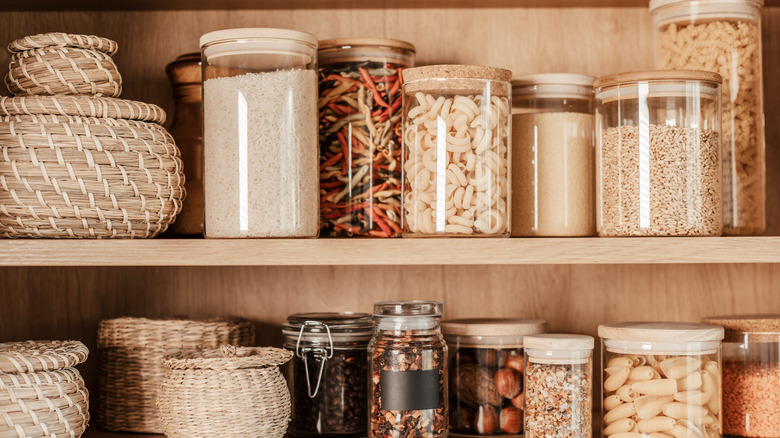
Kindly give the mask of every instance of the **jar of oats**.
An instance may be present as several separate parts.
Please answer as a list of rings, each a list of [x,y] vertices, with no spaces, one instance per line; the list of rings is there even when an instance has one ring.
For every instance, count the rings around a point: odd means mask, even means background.
[[[763,85],[761,39],[761,8],[764,0],[652,0],[649,5],[655,21],[657,49],[656,67],[663,69],[692,69],[718,72],[723,78],[721,92],[722,100],[723,178],[724,234],[731,235],[761,234],[765,228],[765,140],[762,89]]]
[[[616,74],[595,80],[596,108],[597,229],[600,236],[716,236],[722,233],[722,175],[719,108],[719,87],[722,79],[717,73],[700,71],[651,71]]]

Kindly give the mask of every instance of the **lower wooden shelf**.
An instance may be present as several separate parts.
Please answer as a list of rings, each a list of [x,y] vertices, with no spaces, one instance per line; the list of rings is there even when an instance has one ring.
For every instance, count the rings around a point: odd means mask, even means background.
[[[90,427],[83,436],[85,438],[123,438],[121,437],[130,438],[164,438],[164,435],[148,434],[124,433],[110,432],[101,430],[95,427]]]

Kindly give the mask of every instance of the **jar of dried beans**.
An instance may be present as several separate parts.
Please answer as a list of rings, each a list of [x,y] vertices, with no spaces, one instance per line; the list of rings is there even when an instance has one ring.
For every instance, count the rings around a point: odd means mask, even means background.
[[[602,363],[603,371],[602,390],[603,402],[602,406],[603,424],[602,437],[623,438],[629,433],[638,438],[655,438],[662,434],[677,438],[719,438],[721,434],[721,341],[724,336],[723,327],[691,323],[640,322],[605,324],[600,325],[598,331],[602,341]]]
[[[291,421],[288,432],[291,436],[302,437],[341,436],[365,436],[367,430],[368,358],[367,347],[373,333],[373,322],[369,314],[343,312],[339,313],[314,313],[290,315],[282,329],[285,348],[296,353],[287,369],[287,378],[292,396]]]
[[[724,78],[721,89],[722,103],[723,182],[724,235],[761,234],[765,228],[765,146],[761,36],[761,10],[764,0],[651,0],[650,7],[656,27],[656,63],[658,68],[684,70],[693,69],[717,72]]]
[[[522,77],[512,81],[513,102],[512,107],[512,236],[591,236],[596,234],[594,203],[594,164],[595,156],[593,140],[594,115],[593,77],[575,74],[536,74]]]
[[[719,105],[719,87],[722,79],[717,73],[696,71],[652,71],[617,74],[595,80],[596,105],[597,227],[600,236],[716,236],[722,233],[722,174]]]
[[[433,438],[446,437],[448,432],[447,367],[447,348],[439,326],[443,306],[441,302],[423,301],[378,302],[374,306],[375,331],[369,347],[369,395],[370,399],[369,438]]]
[[[509,236],[511,224],[511,164],[510,71],[491,67],[456,65],[436,65],[403,70],[404,115],[403,132],[405,182],[403,198],[404,235],[412,237],[435,236]]]
[[[401,71],[405,68],[414,66],[415,47],[405,41],[371,38],[328,39],[319,43],[319,92],[320,187],[321,237],[363,236],[372,237],[399,237],[401,233],[401,106],[402,102]]]
[[[754,438],[765,437],[780,437],[780,315],[752,315],[704,318],[703,322],[725,327],[725,337],[722,348],[723,362],[722,386],[723,390],[723,434]]]
[[[203,131],[205,227],[206,237],[228,238],[245,237],[317,237],[319,225],[319,187],[317,121],[317,39],[311,34],[285,29],[250,28],[222,30],[208,33],[201,37],[204,123]]]
[[[450,424],[451,437],[492,435],[521,436],[523,425],[523,385],[524,373],[523,340],[524,336],[546,332],[547,325],[545,321],[537,320],[493,319],[448,320],[442,324],[442,329],[450,354],[449,370]]]

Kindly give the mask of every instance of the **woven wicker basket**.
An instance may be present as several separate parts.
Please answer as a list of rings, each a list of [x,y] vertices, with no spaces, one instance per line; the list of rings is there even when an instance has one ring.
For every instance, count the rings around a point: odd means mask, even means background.
[[[5,79],[8,89],[16,95],[84,94],[99,96],[118,97],[122,90],[122,79],[111,56],[117,51],[117,45],[114,41],[95,36],[58,33],[46,33],[22,38],[11,43],[8,48],[11,53],[9,72]]]
[[[194,321],[177,319],[165,320],[156,320],[141,318],[120,318],[101,321],[98,332],[98,346],[101,358],[98,422],[106,430],[151,433],[162,433],[156,402],[158,389],[168,369],[160,360],[163,356],[180,351],[192,351],[201,348],[213,349],[225,344],[248,346],[254,344],[254,330],[251,321],[239,319],[217,319],[202,321]]]
[[[163,431],[168,438],[218,437],[225,438],[282,438],[286,431],[290,414],[290,396],[286,382],[279,369],[279,365],[284,364],[293,356],[291,351],[275,348],[246,348],[224,347],[220,349],[167,356],[163,361],[171,368],[161,387],[158,401]]]
[[[0,344],[0,438],[79,437],[85,432],[89,421],[89,396],[80,373],[73,367],[85,361],[88,355],[88,350],[82,343],[75,341],[29,341],[24,342]]]
[[[169,133],[160,125],[165,119],[164,111],[153,105],[119,99],[78,96],[33,96],[0,99],[0,237],[96,238],[150,238],[166,230],[181,209],[184,196],[184,175],[179,151]]]

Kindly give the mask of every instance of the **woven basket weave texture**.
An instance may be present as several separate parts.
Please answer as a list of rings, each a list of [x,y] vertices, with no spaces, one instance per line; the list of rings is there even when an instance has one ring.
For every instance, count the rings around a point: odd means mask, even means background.
[[[190,351],[202,348],[212,349],[225,344],[247,346],[254,344],[254,328],[250,321],[235,318],[215,319],[200,321],[177,319],[158,320],[142,318],[119,318],[101,321],[98,331],[98,345],[101,359],[98,422],[106,430],[146,433],[162,433],[156,401],[159,388],[168,369],[160,358],[181,351]]]
[[[0,344],[0,438],[79,437],[85,432],[89,421],[89,395],[81,375],[73,366],[83,363],[88,355],[88,350],[82,343],[75,341],[29,341],[23,342]]]
[[[228,438],[282,438],[286,431],[290,414],[290,396],[286,382],[278,367],[292,357],[291,351],[275,348],[246,348],[224,347],[217,350],[171,355],[163,360],[171,368],[161,387],[158,402],[164,434],[170,438],[190,438],[212,436]]]

